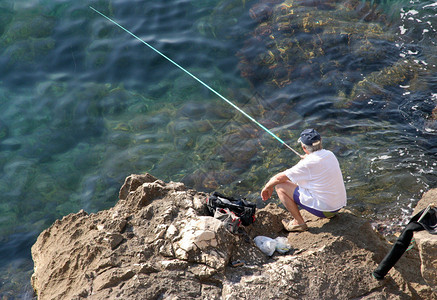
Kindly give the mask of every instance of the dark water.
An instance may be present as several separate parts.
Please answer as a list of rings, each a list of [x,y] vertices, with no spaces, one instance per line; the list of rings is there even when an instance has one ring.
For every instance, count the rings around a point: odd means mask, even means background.
[[[432,111],[437,103],[436,3],[432,1],[374,1],[379,14],[341,1],[286,1],[285,5],[293,4],[297,30],[288,49],[294,70],[283,75],[272,60],[257,64],[261,51],[272,49],[271,41],[281,41],[276,30],[266,35],[259,23],[250,17],[249,11],[258,1],[199,1],[177,0],[153,1],[97,1],[1,0],[0,5],[0,259],[0,296],[8,298],[31,298],[30,276],[33,267],[29,250],[41,231],[63,216],[83,209],[92,213],[116,204],[118,191],[127,174],[148,172],[163,180],[183,181],[188,186],[204,191],[220,190],[236,196],[241,195],[259,203],[259,192],[268,177],[299,161],[295,155],[212,93],[145,46],[91,10],[89,4],[106,14],[167,55],[257,119],[296,149],[297,136],[304,127],[315,127],[322,133],[326,148],[332,149],[339,157],[347,187],[349,208],[366,217],[378,220],[390,218],[401,222],[412,210],[424,191],[436,186],[437,124],[432,119]],[[414,62],[420,69],[413,72],[388,72],[404,60]],[[361,24],[376,24],[385,35],[380,35],[361,31]],[[330,24],[313,31],[314,21],[326,20],[324,13],[333,17]],[[308,21],[309,31],[298,14],[316,12],[321,14]],[[373,83],[362,89],[364,97],[353,97],[363,80]],[[347,6],[346,13],[336,14]]]

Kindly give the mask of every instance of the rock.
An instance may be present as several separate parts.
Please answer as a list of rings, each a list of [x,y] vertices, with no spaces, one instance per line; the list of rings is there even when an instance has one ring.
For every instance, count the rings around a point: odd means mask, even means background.
[[[434,287],[434,291],[437,292],[437,235],[430,234],[426,231],[414,232],[414,236],[419,250],[421,263],[421,273],[424,279],[430,287]],[[422,198],[417,205],[414,211],[414,215],[419,212],[430,204],[437,205],[437,189],[433,189],[424,194]]]
[[[147,182],[153,182],[157,180],[156,178],[149,174],[145,175],[131,175],[126,178],[124,183],[120,190],[119,195],[119,199],[123,200],[126,199],[130,192],[135,192],[138,187]]]
[[[114,250],[123,240],[123,236],[119,234],[115,233],[108,233],[106,237],[106,239],[108,242],[112,250]]]
[[[413,212],[413,215],[417,214],[419,212],[424,209],[430,204],[435,204],[437,207],[437,189],[431,189],[423,195],[421,200],[418,203],[415,208]]]
[[[257,211],[255,224],[243,228],[243,234],[233,235],[225,229],[220,221],[207,215],[205,209],[206,194],[186,189],[183,184],[174,182],[166,183],[149,174],[128,176],[120,191],[120,199],[114,207],[94,214],[88,214],[83,211],[66,216],[41,233],[31,250],[35,266],[31,283],[39,299],[232,299],[388,299],[437,299],[437,295],[430,286],[435,283],[434,251],[436,243],[422,239],[420,253],[411,251],[391,270],[386,280],[379,282],[369,275],[389,250],[391,245],[372,229],[369,222],[344,209],[333,219],[319,219],[307,213],[302,212],[311,230],[301,233],[286,233],[280,219],[291,216],[285,210],[272,203]],[[282,236],[287,238],[293,250],[284,255],[276,252],[272,257],[267,257],[254,245],[253,238],[259,235],[274,237]],[[230,262],[241,261],[239,267],[232,267]]]
[[[175,256],[180,259],[205,265],[218,271],[224,269],[230,258],[236,237],[226,230],[220,221],[217,219],[205,216],[201,216],[185,225],[180,234],[181,238],[174,244],[175,250]]]
[[[430,287],[434,287],[434,289],[437,293],[437,278],[436,274],[437,266],[437,236],[428,234],[427,232],[419,232],[415,233],[415,237],[419,250],[421,262],[421,272],[424,279]]]

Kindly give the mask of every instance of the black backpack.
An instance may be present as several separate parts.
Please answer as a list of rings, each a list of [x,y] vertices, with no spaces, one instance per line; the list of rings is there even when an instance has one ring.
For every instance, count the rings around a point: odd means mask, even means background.
[[[217,192],[213,192],[207,199],[207,203],[206,203],[208,211],[211,216],[215,216],[214,215],[217,209],[228,209],[233,212],[236,216],[240,218],[242,225],[247,226],[255,222],[255,218],[256,204],[247,201],[243,199],[236,199],[232,197],[228,197],[221,194]]]

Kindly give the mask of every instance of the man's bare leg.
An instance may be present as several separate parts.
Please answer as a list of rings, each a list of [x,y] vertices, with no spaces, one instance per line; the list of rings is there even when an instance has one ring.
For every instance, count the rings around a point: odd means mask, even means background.
[[[283,183],[282,183],[275,186],[276,191],[279,198],[288,211],[290,212],[295,220],[294,225],[300,225],[305,224],[305,222],[301,214],[297,205],[294,201],[293,196],[294,191],[296,188],[298,186],[290,181],[287,182]]]

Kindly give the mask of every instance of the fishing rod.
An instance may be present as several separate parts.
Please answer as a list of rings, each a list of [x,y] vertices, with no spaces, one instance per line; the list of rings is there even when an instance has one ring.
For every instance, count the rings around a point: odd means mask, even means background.
[[[219,97],[226,102],[236,109],[249,119],[260,127],[281,143],[301,158],[301,154],[300,154],[286,143],[280,138],[267,128],[245,112],[229,100],[220,94],[201,80],[171,59],[161,52],[146,42],[118,23],[91,6],[89,6],[91,9],[120,28],[138,40],[163,57],[190,76]]]

